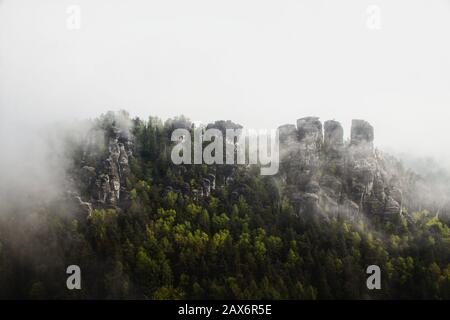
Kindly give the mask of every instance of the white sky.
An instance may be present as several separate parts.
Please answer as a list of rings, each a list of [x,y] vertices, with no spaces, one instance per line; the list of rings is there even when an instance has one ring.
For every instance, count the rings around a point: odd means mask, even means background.
[[[18,119],[25,123],[92,117],[108,110],[126,109],[132,114],[145,118],[151,114],[165,118],[183,114],[195,121],[232,120],[253,128],[273,128],[304,116],[317,115],[323,120],[334,119],[341,121],[348,137],[352,118],[366,119],[374,125],[376,145],[403,151],[428,152],[436,156],[450,154],[450,135],[446,125],[450,122],[450,0],[344,0],[340,1],[310,0],[158,0],[0,0],[0,124],[4,130],[17,124]],[[67,7],[73,3],[81,7],[81,30],[70,30],[66,27]],[[366,9],[371,3],[381,9],[381,30],[371,30],[366,27],[367,16]]]

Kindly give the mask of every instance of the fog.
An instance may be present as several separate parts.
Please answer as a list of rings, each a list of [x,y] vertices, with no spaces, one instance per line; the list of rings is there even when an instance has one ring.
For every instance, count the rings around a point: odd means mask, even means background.
[[[147,117],[153,115],[164,119],[182,114],[195,121],[207,122],[222,119],[230,119],[250,128],[273,128],[308,115],[341,121],[348,138],[352,118],[363,118],[375,126],[375,144],[380,148],[417,157],[434,157],[443,167],[450,167],[450,137],[446,129],[450,113],[450,0],[371,1],[359,0],[332,1],[198,0],[139,1],[101,0],[2,0],[0,4],[0,119],[1,149],[0,172],[3,188],[11,190],[11,184],[52,185],[65,165],[47,162],[49,154],[59,156],[60,148],[50,147],[42,139],[42,128],[53,128],[55,123],[72,123],[76,120],[96,117],[108,110],[126,109],[133,116]],[[74,5],[80,9],[80,29],[68,27],[68,19],[73,18],[73,11],[66,10]],[[373,14],[373,4],[379,9],[378,24],[373,28],[367,23]]]

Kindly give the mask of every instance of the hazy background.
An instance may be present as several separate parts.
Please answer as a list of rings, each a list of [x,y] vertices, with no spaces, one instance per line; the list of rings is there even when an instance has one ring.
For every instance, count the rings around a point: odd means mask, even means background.
[[[161,1],[141,0],[2,0],[0,4],[0,120],[1,146],[18,155],[19,141],[32,141],[23,132],[36,124],[93,117],[108,110],[126,109],[134,116],[156,115],[164,118],[184,114],[193,120],[205,122],[220,119],[231,119],[252,128],[272,128],[285,123],[294,123],[297,118],[310,115],[320,116],[322,120],[334,119],[341,121],[348,137],[351,118],[363,118],[374,124],[376,145],[397,151],[432,155],[441,159],[450,159],[450,135],[447,128],[450,116],[450,0],[345,0],[341,1],[249,0],[167,0]],[[67,7],[74,4],[81,7],[81,27],[78,31],[66,28]],[[367,28],[368,5],[377,5],[381,10],[381,30]],[[16,160],[13,156],[7,166],[12,167]]]

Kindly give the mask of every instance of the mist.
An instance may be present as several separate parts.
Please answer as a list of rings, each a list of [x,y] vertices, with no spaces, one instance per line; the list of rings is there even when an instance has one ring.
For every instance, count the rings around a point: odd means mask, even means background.
[[[2,138],[2,154],[0,164],[0,174],[1,178],[0,193],[1,211],[19,210],[17,213],[37,204],[44,204],[57,199],[70,189],[70,179],[67,173],[73,164],[71,145],[69,142],[76,142],[80,143],[85,140],[92,125],[87,121],[79,121],[74,123],[64,122],[59,122],[35,124],[26,124],[19,121],[15,122],[10,118],[6,118],[9,122],[2,123],[0,131]]]
[[[447,40],[450,27],[450,2],[446,0],[381,1],[297,1],[285,0],[278,2],[249,0],[225,2],[198,0],[187,3],[180,0],[161,1],[110,1],[2,0],[0,4],[0,125],[2,155],[0,160],[1,190],[2,197],[11,199],[11,195],[24,195],[23,189],[35,194],[52,196],[60,190],[66,168],[70,165],[60,140],[67,128],[111,110],[124,109],[144,119],[151,115],[165,119],[183,114],[192,120],[207,123],[220,119],[229,119],[248,128],[270,129],[308,115],[320,116],[321,120],[335,119],[342,122],[346,138],[350,133],[350,123],[353,118],[363,118],[375,126],[375,143],[378,148],[398,154],[408,154],[408,158],[433,158],[440,167],[450,169],[450,135],[445,133],[450,111],[450,44]],[[374,4],[380,8],[381,26],[375,31],[367,27],[367,7]],[[70,16],[66,9],[72,5],[80,6],[80,29],[69,29],[66,22]]]

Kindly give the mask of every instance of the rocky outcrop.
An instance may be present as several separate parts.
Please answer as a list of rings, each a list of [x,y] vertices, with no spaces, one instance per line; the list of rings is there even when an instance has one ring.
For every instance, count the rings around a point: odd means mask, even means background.
[[[92,204],[88,202],[83,201],[80,196],[76,196],[75,199],[80,209],[83,213],[85,216],[89,216],[91,214],[92,210]]]
[[[336,151],[337,152],[341,152],[344,145],[343,137],[344,133],[342,126],[338,121],[333,120],[329,120],[324,123],[324,145],[325,151],[330,152]]]
[[[322,123],[320,122],[318,117],[306,117],[297,120],[297,129],[299,145],[300,160],[304,165],[309,166],[318,166],[323,140]]]
[[[297,129],[295,125],[291,124],[285,124],[287,125],[283,125],[278,128],[279,134],[279,140],[281,145],[286,146],[290,145],[298,140]]]
[[[90,137],[88,137],[86,147],[83,156],[82,164],[86,164],[80,170],[80,178],[85,190],[89,202],[84,203],[96,206],[104,206],[115,207],[127,199],[128,193],[125,187],[126,179],[130,172],[129,163],[129,159],[132,155],[132,144],[129,133],[116,127],[113,127],[109,130],[104,130],[100,140],[98,131],[93,131]]]
[[[61,205],[66,208],[68,212],[71,212],[75,217],[83,219],[90,216],[92,212],[93,208],[92,204],[89,202],[83,201],[79,193],[71,189],[65,191],[64,196],[64,203]]]
[[[286,125],[279,127],[281,163],[281,176],[287,184],[287,195],[293,202],[298,204],[298,214],[320,212],[330,214],[345,214],[351,217],[362,212],[387,217],[401,212],[402,202],[401,184],[393,178],[393,174],[386,169],[386,163],[380,153],[374,151],[373,143],[374,139],[374,129],[369,123],[363,120],[352,120],[350,143],[344,143],[344,131],[340,123],[334,120],[325,121],[323,129],[318,117],[306,117],[297,120],[297,128],[293,125]]]
[[[350,147],[350,151],[357,156],[360,155],[364,157],[373,153],[374,128],[366,121],[355,119],[352,122],[351,130]]]
[[[329,120],[324,123],[324,142],[323,147],[327,162],[328,167],[333,174],[341,174],[344,170],[345,165],[344,148],[344,138],[343,140],[344,131],[342,125],[337,121],[333,120]]]
[[[113,136],[109,138],[108,148],[109,154],[107,158],[104,161],[102,173],[98,176],[96,181],[97,191],[96,193],[97,197],[96,201],[114,206],[118,205],[121,198],[122,193],[126,193],[127,191],[124,187],[126,178],[130,173],[128,157],[132,154],[129,142],[120,132],[114,132]]]
[[[374,130],[372,126],[366,121],[364,120],[354,119],[352,120],[351,135],[351,144],[354,145],[358,145],[364,143],[368,143],[372,145],[373,147],[374,134]]]
[[[279,127],[280,149],[280,177],[283,181],[284,193],[295,205],[299,214],[305,213],[335,215],[343,214],[352,217],[363,212],[384,217],[389,217],[400,213],[404,202],[402,179],[398,179],[381,153],[374,150],[374,128],[365,120],[353,120],[350,135],[350,141],[344,143],[344,129],[338,121],[332,120],[326,121],[323,126],[318,117],[305,117],[297,120],[297,125],[289,124]],[[90,212],[93,207],[123,207],[130,199],[125,185],[130,172],[129,164],[133,146],[129,133],[121,130],[114,126],[109,130],[105,130],[103,140],[99,147],[94,144],[89,144],[86,149],[80,170],[80,179],[87,190],[77,201],[79,207],[85,212]],[[231,201],[237,201],[242,191],[233,187],[234,181],[232,175],[219,176],[220,186],[216,188],[216,175],[211,173],[198,178],[192,186],[188,183],[163,187],[162,193],[176,192],[182,196],[191,196],[196,201],[202,201],[218,192],[223,186],[232,188],[230,195]],[[184,166],[178,166],[176,172],[183,177],[187,170]]]

